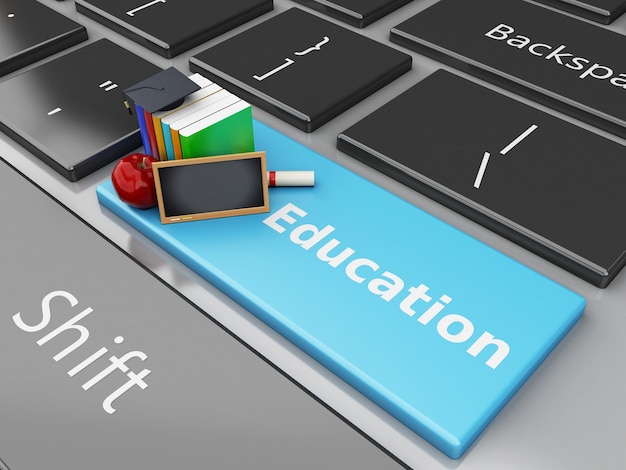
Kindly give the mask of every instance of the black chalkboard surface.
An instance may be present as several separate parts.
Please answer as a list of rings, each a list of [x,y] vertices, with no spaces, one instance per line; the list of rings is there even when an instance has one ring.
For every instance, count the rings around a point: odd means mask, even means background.
[[[269,211],[268,185],[265,152],[251,152],[247,153],[156,162],[152,166],[154,174],[161,223],[171,223],[265,212]]]

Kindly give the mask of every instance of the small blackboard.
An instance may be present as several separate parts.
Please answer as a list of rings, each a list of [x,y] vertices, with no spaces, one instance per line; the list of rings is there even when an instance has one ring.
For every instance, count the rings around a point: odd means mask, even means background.
[[[265,152],[251,152],[247,153],[155,162],[152,166],[154,174],[161,223],[169,223],[269,212],[268,184]]]

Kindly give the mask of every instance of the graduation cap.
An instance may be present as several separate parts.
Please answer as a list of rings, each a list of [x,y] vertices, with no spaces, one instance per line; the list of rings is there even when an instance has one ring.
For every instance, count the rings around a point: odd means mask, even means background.
[[[128,101],[132,101],[151,114],[158,111],[166,111],[180,106],[187,95],[200,89],[201,87],[175,68],[170,67],[138,83],[123,91],[124,97],[124,104],[132,115],[131,107]]]

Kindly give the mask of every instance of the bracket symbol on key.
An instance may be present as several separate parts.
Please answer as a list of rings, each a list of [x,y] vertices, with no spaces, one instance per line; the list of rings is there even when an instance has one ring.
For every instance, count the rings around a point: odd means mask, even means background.
[[[521,134],[500,151],[500,155],[505,155],[538,128],[538,125],[533,124]],[[479,169],[474,182],[474,188],[479,189],[486,170],[487,165],[491,156],[489,152],[485,152],[482,159]]]

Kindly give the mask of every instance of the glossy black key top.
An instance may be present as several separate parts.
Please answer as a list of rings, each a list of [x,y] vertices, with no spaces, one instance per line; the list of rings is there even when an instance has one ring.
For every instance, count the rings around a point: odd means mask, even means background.
[[[366,26],[406,4],[413,0],[294,0],[300,3],[334,17],[354,26],[361,28]]]
[[[272,0],[146,0],[75,0],[77,11],[98,21],[117,32],[122,34],[165,57],[171,58],[185,51],[273,9]]]
[[[85,27],[73,21],[35,0],[0,0],[0,77],[87,39],[87,32]]]
[[[158,67],[108,40],[103,38],[60,56],[8,79],[0,83],[0,129],[69,180],[76,181],[142,145],[136,115],[130,115],[124,106],[122,90],[158,72]]]
[[[626,262],[626,147],[445,71],[439,70],[341,134],[338,139],[338,148],[391,176],[403,183],[430,196],[600,287],[605,287]]]
[[[626,11],[626,0],[535,0],[537,1],[575,14],[588,19],[605,24],[609,24],[621,15]]]
[[[626,47],[626,37],[590,23],[520,0],[442,0],[392,29],[391,36],[392,40],[547,105],[622,137],[626,137],[626,63],[623,58]]]
[[[190,70],[202,74],[237,95],[307,132],[312,131],[409,70],[412,65],[411,56],[298,8],[291,8],[190,58]]]

